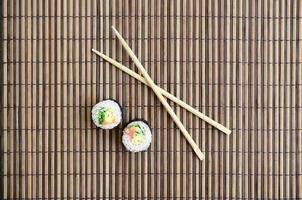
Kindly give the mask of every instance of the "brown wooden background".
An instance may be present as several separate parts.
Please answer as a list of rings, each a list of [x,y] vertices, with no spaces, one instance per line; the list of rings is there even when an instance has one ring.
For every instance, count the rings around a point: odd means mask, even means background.
[[[131,1],[111,0],[62,0],[2,0],[1,4],[1,68],[0,73],[1,91],[1,195],[4,199],[23,198],[75,198],[132,199],[146,198],[159,199],[198,199],[247,198],[302,199],[302,42],[302,2],[298,0],[287,1],[267,0],[232,1],[214,0],[188,0],[184,1],[136,0]],[[136,70],[110,29],[111,24],[115,26],[127,40],[154,79],[159,85],[231,129],[233,134],[227,136],[173,104],[178,115],[206,155],[206,161],[199,162],[190,147],[151,91],[91,53],[91,48],[95,48]],[[100,100],[109,97],[119,100],[123,108],[124,122],[139,117],[149,121],[153,132],[153,143],[147,152],[133,154],[126,152],[121,142],[121,130],[103,131],[92,125],[90,116],[91,106]]]

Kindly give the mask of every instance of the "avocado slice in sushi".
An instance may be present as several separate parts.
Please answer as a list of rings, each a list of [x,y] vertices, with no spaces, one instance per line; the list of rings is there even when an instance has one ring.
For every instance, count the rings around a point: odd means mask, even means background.
[[[102,107],[101,109],[97,111],[96,116],[98,120],[99,124],[109,124],[114,123],[115,117],[113,109],[105,107]]]

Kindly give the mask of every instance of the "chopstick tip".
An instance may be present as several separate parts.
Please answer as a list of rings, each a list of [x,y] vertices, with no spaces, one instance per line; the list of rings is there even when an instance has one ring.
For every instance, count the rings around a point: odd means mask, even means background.
[[[197,156],[201,161],[205,159],[205,157],[204,153],[202,153],[200,149],[199,150],[198,146],[192,146],[193,149]]]
[[[113,25],[111,27],[116,33],[117,31]]]
[[[232,131],[228,129],[227,128],[224,132],[228,135],[230,135]]]
[[[205,155],[202,153],[198,154],[197,153],[198,158],[202,161],[205,159]]]

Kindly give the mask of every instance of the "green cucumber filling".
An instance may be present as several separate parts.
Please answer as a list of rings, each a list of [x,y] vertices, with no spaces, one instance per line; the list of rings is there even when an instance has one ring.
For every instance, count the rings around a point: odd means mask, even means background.
[[[106,113],[108,109],[106,107],[102,107],[96,114],[96,118],[97,118],[99,124],[103,124],[103,123],[105,120]]]

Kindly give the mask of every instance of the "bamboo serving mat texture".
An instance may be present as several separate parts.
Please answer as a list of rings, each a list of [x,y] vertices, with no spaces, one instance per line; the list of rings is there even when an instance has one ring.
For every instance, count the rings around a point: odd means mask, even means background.
[[[1,10],[1,57],[0,82],[1,90],[0,114],[1,130],[1,199],[41,198],[62,199],[246,199],[302,199],[302,1],[298,0],[241,0],[190,0],[152,1],[142,0],[125,1],[117,0],[62,0],[4,0],[0,2]],[[173,108],[206,156],[205,161],[200,161],[150,89],[131,78],[92,53],[91,48],[97,49],[138,72],[131,60],[111,30],[111,25],[115,26],[134,50],[153,79],[160,86],[232,130],[232,134],[228,136],[172,103]],[[142,118],[148,121],[152,129],[152,142],[148,151],[141,153],[130,153],[121,145],[122,125],[133,118]],[[121,103],[124,120],[117,130],[105,131],[97,128],[92,124],[90,111],[93,105],[104,98],[112,98]]]

